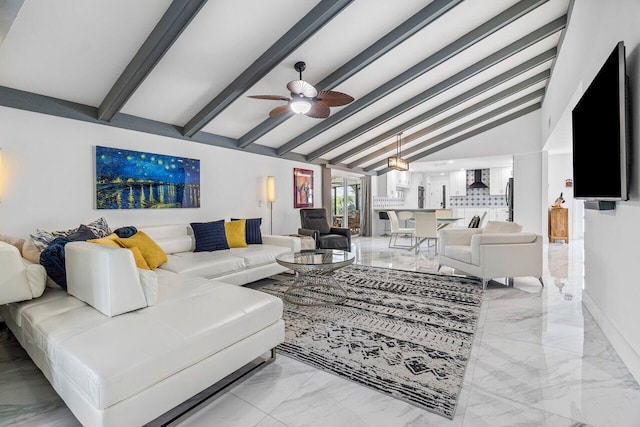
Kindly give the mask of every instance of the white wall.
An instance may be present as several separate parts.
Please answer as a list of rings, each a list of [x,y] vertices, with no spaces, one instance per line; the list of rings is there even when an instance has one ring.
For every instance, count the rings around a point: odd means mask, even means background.
[[[514,197],[514,221],[522,225],[524,231],[545,234],[542,230],[542,224],[540,212],[541,208],[542,180],[542,152],[532,152],[530,153],[524,153],[514,154],[513,159]]]
[[[0,145],[3,157],[0,206],[0,230],[4,233],[25,237],[39,228],[48,230],[73,228],[104,215],[110,225],[146,225],[179,223],[225,219],[232,217],[263,217],[262,232],[269,234],[269,209],[266,201],[259,207],[259,201],[266,198],[266,176],[273,175],[276,180],[276,200],[273,206],[273,234],[295,233],[300,223],[298,210],[293,209],[293,167],[301,167],[314,170],[314,185],[315,207],[322,207],[320,167],[153,135],[1,107],[0,112]],[[201,159],[201,207],[196,209],[95,210],[95,170],[94,149],[96,145],[106,146]]]
[[[525,230],[542,234],[547,232],[542,230],[541,214],[542,206],[541,201],[542,163],[541,148],[540,111],[538,110],[435,153],[427,158],[431,161],[505,155],[514,155],[514,220],[522,225]]]
[[[564,40],[549,83],[542,110],[542,130],[545,141],[556,126],[563,126],[563,111],[571,107],[573,95],[581,84],[586,88],[618,41],[624,41],[627,49],[627,70],[630,80],[632,111],[633,152],[631,186],[631,201],[618,203],[615,212],[586,211],[584,239],[585,251],[585,293],[583,300],[635,377],[640,380],[640,307],[640,288],[637,284],[638,243],[640,239],[640,181],[638,172],[640,168],[640,121],[638,117],[640,94],[640,32],[637,27],[640,14],[640,2],[633,0],[602,1],[598,0],[581,0],[575,2]],[[596,150],[598,142],[594,140]]]

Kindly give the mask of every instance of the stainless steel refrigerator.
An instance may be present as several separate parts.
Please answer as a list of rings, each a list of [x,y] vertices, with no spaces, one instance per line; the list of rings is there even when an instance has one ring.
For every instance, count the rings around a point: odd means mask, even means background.
[[[508,221],[513,222],[514,218],[514,213],[513,209],[514,203],[514,179],[509,177],[506,187],[505,196],[508,209]]]

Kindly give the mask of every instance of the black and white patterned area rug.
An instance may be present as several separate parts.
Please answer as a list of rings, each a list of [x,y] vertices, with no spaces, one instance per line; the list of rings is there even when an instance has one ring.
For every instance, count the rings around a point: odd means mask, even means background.
[[[482,286],[477,280],[465,278],[357,265],[352,265],[336,271],[334,277],[349,293],[348,299],[339,305],[321,306],[299,306],[285,301],[283,315],[286,325],[285,342],[277,347],[279,352],[323,370],[331,372],[451,419],[453,418],[473,340],[483,294]],[[276,281],[257,289],[281,297],[289,284],[285,281]]]

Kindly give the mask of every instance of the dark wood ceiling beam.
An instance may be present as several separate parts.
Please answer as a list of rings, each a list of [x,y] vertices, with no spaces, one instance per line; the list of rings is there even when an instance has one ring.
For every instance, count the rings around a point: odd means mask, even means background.
[[[108,93],[98,108],[98,119],[110,121],[121,109],[148,75],[158,63],[200,10],[207,0],[174,0]]]
[[[314,86],[319,90],[330,90],[342,83],[428,25],[463,1],[461,0],[435,0],[378,40]],[[292,112],[283,115],[267,119],[249,131],[239,139],[239,146],[243,148],[254,142],[293,116]]]
[[[468,91],[445,102],[420,115],[353,148],[330,159],[328,163],[333,164],[340,163],[361,153],[401,132],[408,130],[473,98],[526,72],[533,68],[553,59],[557,52],[556,48],[552,48],[546,52],[531,59],[526,61],[520,65],[485,82]],[[547,70],[533,77],[534,79],[538,77],[543,78],[542,73],[548,78],[551,71]]]
[[[537,103],[527,107],[476,129],[432,148],[406,159],[409,163],[417,161],[431,154],[454,145],[463,141],[516,119],[537,110],[541,108],[541,103]],[[393,169],[387,167],[378,171],[376,175],[381,175],[392,170]]]
[[[107,122],[97,118],[98,107],[96,107],[33,93],[3,86],[0,86],[0,106],[38,113],[110,127],[124,129],[172,138],[178,143],[193,142],[223,148],[278,158],[282,158],[298,162],[306,162],[303,155],[295,153],[290,153],[286,156],[279,156],[274,148],[256,144],[243,150],[237,147],[237,139],[205,132],[200,132],[192,138],[186,137],[182,134],[182,128],[172,124],[161,122],[121,113],[116,114],[112,120]],[[326,160],[311,163],[319,164],[326,164]]]
[[[542,97],[544,94],[544,89],[540,89],[506,104],[447,131],[423,142],[401,150],[403,157],[424,149],[436,143],[444,140],[470,128],[478,125],[516,108],[526,103]],[[387,160],[383,159],[364,168],[365,172],[380,168],[387,164]]]
[[[507,97],[522,91],[535,84],[546,81],[550,76],[550,70],[548,69],[496,94],[470,107],[418,131],[405,138],[405,142],[409,142],[409,137],[412,141],[417,138],[464,117],[480,109],[493,104]],[[395,148],[395,141],[350,163],[347,167],[357,167],[362,164],[371,161]],[[399,133],[414,127],[415,125],[406,127],[404,123],[400,129],[394,128],[395,132],[382,134],[388,136],[382,140],[378,136],[373,140],[354,148],[361,152]],[[458,105],[462,102],[457,102],[457,97],[428,112],[428,120],[436,115],[431,113],[434,110],[440,110],[443,105],[455,102],[454,105]],[[470,91],[462,95],[465,101],[469,99],[467,95]],[[427,120],[427,119],[417,121],[416,125]],[[334,159],[331,159],[329,164],[333,164]]]
[[[533,45],[538,42],[563,29],[566,24],[566,15],[547,24],[524,37],[488,56],[469,67],[448,78],[371,120],[359,126],[333,141],[314,151],[307,156],[307,160],[314,160],[325,154],[366,133],[378,126],[400,115],[472,77],[482,72]],[[278,153],[282,155],[283,151],[279,149]]]
[[[490,106],[508,97],[518,93],[537,83],[545,81],[549,76],[549,70],[532,77],[519,84],[502,91],[469,107],[415,132],[403,138],[403,144],[407,144],[428,134],[463,119],[468,116],[482,109]],[[371,161],[396,149],[396,143],[393,142],[347,165],[350,168],[354,168]],[[544,96],[544,88],[534,92],[534,97],[539,96]]]
[[[547,0],[524,0],[519,2],[453,42],[408,69],[342,109],[323,121],[297,136],[278,148],[278,154],[284,154],[291,151],[325,131],[336,125],[432,69],[490,35],[544,3]]]
[[[184,125],[184,135],[190,137],[200,130],[229,106],[234,101],[260,80],[309,38],[335,17],[354,0],[323,0],[318,4],[257,59],[190,120]]]

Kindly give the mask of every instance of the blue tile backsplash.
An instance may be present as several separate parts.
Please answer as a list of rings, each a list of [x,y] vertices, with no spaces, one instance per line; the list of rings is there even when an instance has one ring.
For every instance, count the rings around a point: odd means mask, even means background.
[[[466,188],[466,196],[450,196],[450,203],[451,207],[507,207],[506,200],[504,195],[489,195],[490,191],[489,188]],[[482,182],[489,186],[490,184],[490,169],[482,169]],[[474,170],[466,170],[467,186],[474,182]]]

